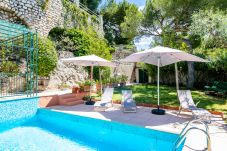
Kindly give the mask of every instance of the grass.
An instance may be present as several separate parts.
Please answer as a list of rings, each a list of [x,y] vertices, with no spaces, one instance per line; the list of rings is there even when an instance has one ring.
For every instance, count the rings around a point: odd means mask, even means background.
[[[118,101],[122,100],[121,99],[121,90],[126,89],[131,89],[136,102],[139,103],[157,104],[157,89],[156,85],[135,85],[133,86],[129,86],[122,88],[116,88],[114,92],[113,99],[113,100]],[[208,95],[205,94],[203,90],[191,90],[193,99],[195,103],[199,101],[201,102],[198,105],[199,108],[204,108],[210,110],[218,111],[223,112],[226,116],[227,114],[227,97],[223,98],[224,97],[219,97]],[[175,87],[165,86],[160,86],[160,105],[166,105],[174,107],[178,107],[179,106],[179,102],[177,98],[177,94],[176,89]]]

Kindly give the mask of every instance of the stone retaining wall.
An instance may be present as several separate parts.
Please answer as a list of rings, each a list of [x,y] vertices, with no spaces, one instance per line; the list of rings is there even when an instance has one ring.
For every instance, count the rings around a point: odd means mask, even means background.
[[[62,25],[64,21],[64,7],[62,1],[63,0],[0,0],[0,19],[9,21],[15,23],[22,24],[33,30],[37,30],[38,33],[42,36],[48,36],[49,31],[53,28]],[[103,33],[102,28],[96,28],[94,25],[94,29],[98,32]],[[46,7],[44,7],[39,3],[44,3]],[[99,24],[100,27],[102,27],[102,24]],[[76,3],[74,4],[71,5],[76,5]]]

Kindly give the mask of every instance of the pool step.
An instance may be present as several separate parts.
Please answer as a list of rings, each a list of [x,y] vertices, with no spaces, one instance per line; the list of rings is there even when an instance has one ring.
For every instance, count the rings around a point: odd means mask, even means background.
[[[79,104],[83,104],[85,102],[82,100],[83,98],[86,94],[87,93],[71,93],[69,94],[59,95],[59,105],[65,105],[70,106]]]

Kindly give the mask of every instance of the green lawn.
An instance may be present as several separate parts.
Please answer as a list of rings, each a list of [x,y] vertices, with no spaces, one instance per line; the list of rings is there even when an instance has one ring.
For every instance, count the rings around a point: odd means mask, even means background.
[[[130,89],[133,91],[133,95],[137,103],[146,103],[157,104],[157,89],[156,85],[133,85],[135,86],[130,86],[122,88],[115,88],[113,99],[114,100],[121,100],[121,90],[126,89]],[[227,114],[227,98],[218,97],[207,95],[201,90],[192,90],[192,96],[195,103],[199,101],[198,107],[207,109],[211,110],[220,111],[224,113],[225,114]],[[179,106],[179,102],[177,99],[176,87],[164,86],[160,86],[160,104],[163,105],[173,106],[174,107]]]

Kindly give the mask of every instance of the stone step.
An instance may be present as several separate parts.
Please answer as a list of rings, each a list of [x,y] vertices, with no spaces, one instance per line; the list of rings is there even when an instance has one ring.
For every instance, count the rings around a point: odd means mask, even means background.
[[[78,95],[74,93],[69,93],[67,94],[59,95],[59,99],[63,99],[72,98],[76,98]]]
[[[85,93],[71,93],[69,94],[59,95],[59,105],[73,105],[82,104],[83,102],[83,97],[87,94]]]
[[[85,103],[84,102],[83,100],[78,100],[76,101],[68,102],[67,101],[65,105],[70,106],[81,104]]]

